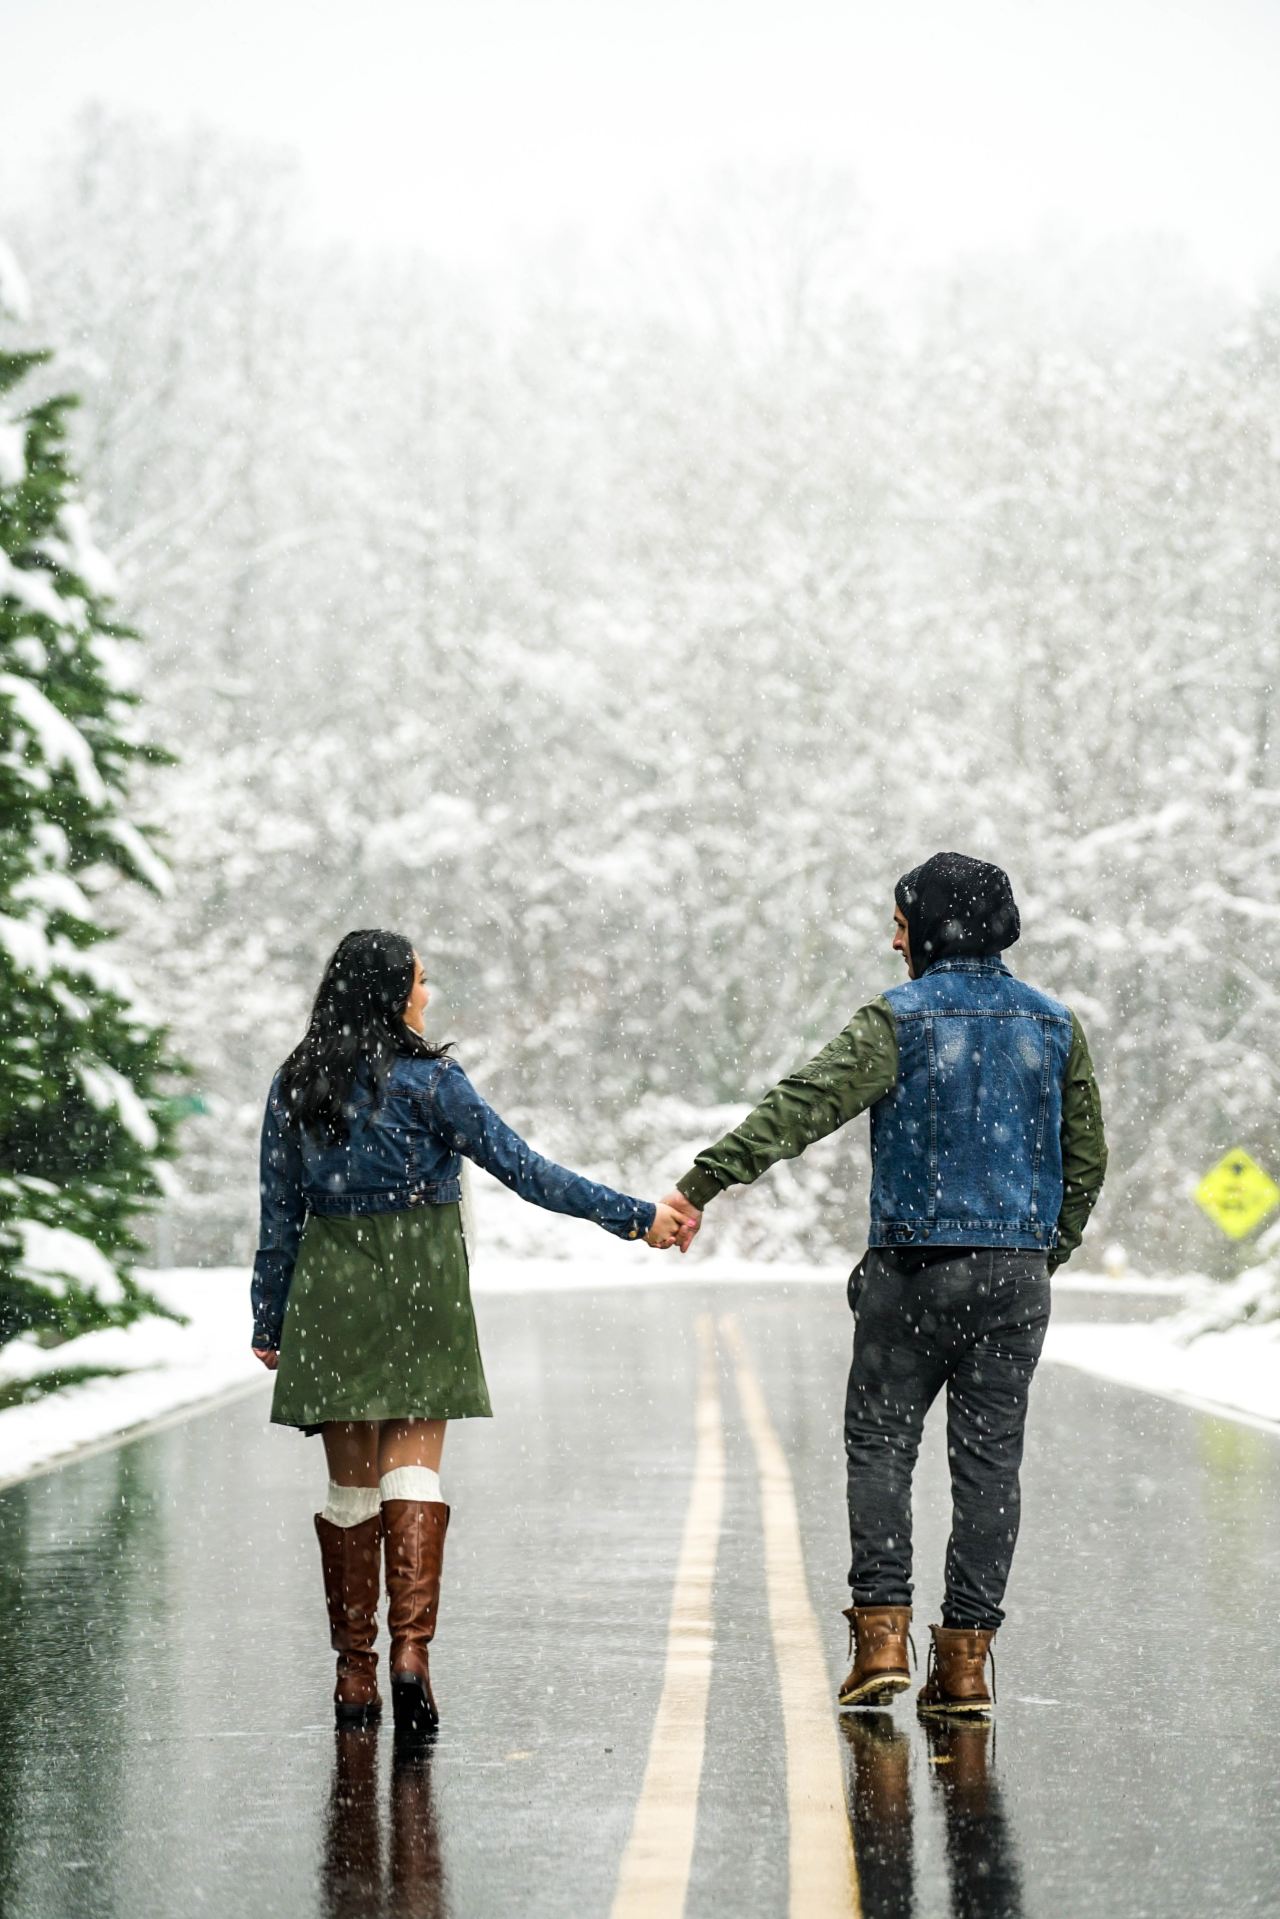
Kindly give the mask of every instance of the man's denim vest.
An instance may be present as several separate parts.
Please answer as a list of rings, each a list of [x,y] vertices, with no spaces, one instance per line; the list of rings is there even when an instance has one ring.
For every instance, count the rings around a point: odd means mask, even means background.
[[[1014,978],[997,957],[943,959],[922,976],[884,994],[894,1017],[900,1054],[897,1086],[871,1108],[872,1178],[870,1245],[885,1247],[928,1244],[1050,1250],[1056,1243],[1063,1184],[1060,1134],[1063,1084],[1072,1040],[1072,1019],[1068,1008]]]

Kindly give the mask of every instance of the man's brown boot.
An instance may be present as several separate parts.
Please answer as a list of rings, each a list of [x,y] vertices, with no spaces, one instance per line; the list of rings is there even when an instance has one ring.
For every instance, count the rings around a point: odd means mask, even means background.
[[[952,1629],[933,1624],[930,1628],[932,1640],[927,1680],[916,1701],[920,1717],[943,1717],[991,1714],[995,1703],[994,1692],[987,1689],[985,1670],[987,1659],[991,1656],[994,1682],[994,1660],[991,1650],[995,1630]]]
[[[338,1655],[334,1700],[336,1721],[342,1726],[363,1726],[375,1722],[382,1705],[376,1682],[376,1641],[382,1530],[380,1513],[352,1527],[339,1527],[317,1513],[315,1525],[320,1547],[332,1646]]]
[[[444,1541],[451,1508],[445,1503],[395,1499],[383,1501],[382,1512],[386,1546],[386,1567],[393,1709],[397,1732],[420,1736],[434,1732],[440,1721],[430,1682],[427,1648],[434,1635],[438,1611]]]
[[[911,1608],[906,1606],[852,1607],[844,1611],[850,1630],[849,1650],[854,1663],[838,1694],[840,1708],[884,1706],[909,1685],[908,1648]]]

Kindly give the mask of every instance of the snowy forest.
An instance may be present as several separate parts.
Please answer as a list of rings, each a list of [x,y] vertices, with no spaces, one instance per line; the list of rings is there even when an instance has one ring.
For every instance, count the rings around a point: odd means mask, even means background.
[[[55,351],[25,376],[21,405],[70,389],[82,402],[69,424],[95,537],[118,571],[118,616],[144,636],[125,663],[148,737],[174,758],[138,756],[129,810],[169,865],[167,889],[119,877],[99,898],[118,964],[190,1073],[196,1111],[148,1238],[181,1264],[248,1262],[255,1239],[257,1130],[269,1075],[299,1035],[324,959],[349,927],[391,925],[418,944],[436,995],[429,1018],[495,1104],[546,1152],[655,1197],[696,1150],[902,972],[890,948],[893,881],[928,853],[951,846],[1006,865],[1023,909],[1014,969],[1073,1004],[1089,1033],[1106,1107],[1112,1167],[1089,1252],[1117,1240],[1137,1268],[1220,1263],[1219,1237],[1189,1199],[1197,1178],[1231,1145],[1276,1165],[1280,793],[1275,744],[1280,630],[1280,291],[1246,304],[1203,280],[1172,241],[1054,245],[957,267],[906,303],[881,297],[855,182],[810,171],[739,176],[624,237],[607,263],[549,244],[495,287],[412,254],[367,256],[308,240],[289,162],[207,133],[182,137],[96,112],[0,227],[32,287],[29,317],[4,323],[0,346]],[[865,1226],[866,1129],[856,1127],[723,1206],[713,1250],[826,1259],[856,1255]]]

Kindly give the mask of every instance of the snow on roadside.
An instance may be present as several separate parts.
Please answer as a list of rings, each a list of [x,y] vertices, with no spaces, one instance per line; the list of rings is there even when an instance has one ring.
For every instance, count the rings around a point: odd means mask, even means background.
[[[1280,1323],[1248,1324],[1192,1337],[1188,1318],[1182,1316],[1143,1324],[1075,1322],[1051,1323],[1043,1357],[1049,1362],[1071,1366],[1107,1380],[1230,1416],[1274,1424],[1280,1431]]]
[[[0,1383],[74,1366],[128,1367],[124,1376],[94,1380],[0,1412],[0,1486],[41,1467],[182,1409],[258,1383],[265,1388],[268,1377],[249,1351],[248,1278],[243,1268],[146,1272],[145,1283],[166,1305],[189,1316],[189,1326],[149,1317],[124,1328],[94,1332],[47,1350],[21,1338],[0,1349]]]

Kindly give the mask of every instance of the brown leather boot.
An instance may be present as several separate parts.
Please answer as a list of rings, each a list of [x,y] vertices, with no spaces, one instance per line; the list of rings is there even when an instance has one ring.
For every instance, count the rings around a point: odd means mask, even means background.
[[[321,1549],[323,1573],[332,1647],[339,1654],[334,1699],[336,1721],[343,1726],[363,1726],[377,1720],[382,1704],[376,1681],[376,1643],[382,1528],[380,1513],[353,1527],[339,1527],[317,1513],[315,1526]]]
[[[439,1717],[430,1682],[427,1648],[434,1635],[438,1610],[444,1541],[450,1513],[447,1503],[406,1500],[385,1500],[382,1509],[385,1539],[393,1710],[397,1732],[422,1736],[437,1729]]]
[[[884,1706],[909,1685],[908,1648],[911,1608],[906,1606],[853,1607],[844,1611],[850,1632],[849,1650],[854,1663],[838,1694],[840,1708]]]
[[[917,1710],[921,1717],[962,1716],[991,1713],[995,1704],[994,1690],[988,1691],[985,1676],[986,1659],[991,1655],[994,1688],[994,1660],[991,1650],[995,1630],[952,1629],[931,1625],[932,1642],[927,1680],[917,1699]]]

